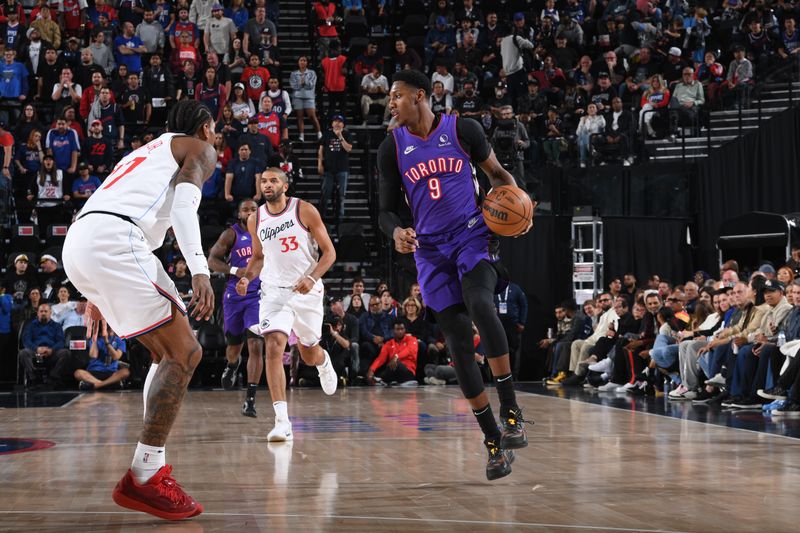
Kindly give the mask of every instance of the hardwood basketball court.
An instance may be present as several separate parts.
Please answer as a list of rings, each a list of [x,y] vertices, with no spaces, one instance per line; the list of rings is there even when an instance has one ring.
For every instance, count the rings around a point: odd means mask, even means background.
[[[240,416],[242,392],[189,391],[167,446],[167,462],[174,464],[176,477],[207,511],[191,521],[172,523],[117,507],[111,499],[112,488],[129,466],[141,425],[141,391],[79,394],[59,407],[20,407],[26,405],[58,404],[72,397],[5,399],[0,421],[0,531],[335,531],[488,531],[528,529],[550,531],[798,531],[800,516],[796,493],[800,483],[800,442],[795,438],[649,412],[640,401],[599,402],[589,393],[560,397],[540,386],[520,385],[519,403],[536,424],[528,429],[530,447],[518,451],[511,476],[494,482],[485,481],[484,471],[486,455],[477,426],[457,387],[427,387],[416,389],[347,388],[329,399],[319,390],[289,390],[288,397],[295,438],[293,444],[267,444],[266,435],[273,424],[268,392],[261,390],[257,399],[258,420]],[[667,403],[662,397],[648,401]]]

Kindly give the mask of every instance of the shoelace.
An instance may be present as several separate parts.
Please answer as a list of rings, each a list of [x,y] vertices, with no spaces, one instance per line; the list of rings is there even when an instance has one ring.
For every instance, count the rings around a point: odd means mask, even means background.
[[[487,446],[489,451],[490,456],[495,457],[499,455],[500,451],[499,447],[496,446],[496,443],[492,442],[487,442]]]
[[[506,419],[506,422],[509,426],[516,427],[518,421],[521,427],[524,421],[521,411],[512,411],[510,416]]]
[[[160,492],[172,502],[177,505],[181,505],[184,504],[186,496],[178,482],[171,476],[172,467],[168,464],[165,468],[165,472],[159,483]]]

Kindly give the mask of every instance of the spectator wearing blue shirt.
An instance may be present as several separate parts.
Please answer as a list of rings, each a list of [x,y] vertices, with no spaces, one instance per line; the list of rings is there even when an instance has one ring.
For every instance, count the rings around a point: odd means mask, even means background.
[[[37,367],[46,369],[50,379],[54,384],[60,384],[62,379],[63,371],[69,360],[69,352],[65,347],[65,340],[62,328],[60,324],[52,320],[52,311],[49,303],[41,303],[37,309],[37,317],[26,324],[23,331],[22,340],[23,347],[18,356],[27,376],[29,386],[37,384]]]
[[[523,290],[518,285],[510,282],[505,290],[494,296],[496,310],[503,326],[508,340],[509,352],[511,358],[512,372],[514,376],[519,375],[520,359],[519,349],[521,345],[521,337],[527,321],[528,307],[527,298]]]
[[[6,49],[11,49],[16,50],[20,45],[23,40],[23,36],[25,32],[26,28],[24,25],[20,24],[19,13],[13,10],[9,10],[7,16],[7,21],[4,28],[2,29],[3,39],[6,45]]]
[[[232,5],[231,7],[225,9],[224,16],[232,20],[238,32],[242,32],[245,25],[250,17],[249,13],[242,2],[239,2],[237,6]]]
[[[123,29],[123,35],[116,38],[114,42],[115,58],[118,65],[126,65],[129,73],[141,74],[142,68],[141,55],[147,53],[147,48],[139,37],[134,35],[134,25],[130,22],[125,22],[122,27]]]
[[[167,31],[174,21],[174,14],[172,10],[173,8],[169,0],[158,0],[152,4],[156,19],[162,26],[165,31]]]
[[[119,361],[124,355],[126,351],[125,341],[117,337],[105,321],[101,321],[91,338],[89,349],[89,362],[87,368],[75,370],[74,377],[79,383],[79,389],[83,391],[101,389],[120,382],[129,377],[130,373],[126,366],[121,366]]]
[[[11,339],[13,300],[12,295],[6,293],[6,290],[4,286],[0,286],[0,353],[7,353],[6,351]]]
[[[78,179],[75,180],[72,187],[72,196],[76,209],[82,208],[86,201],[102,184],[99,178],[90,174],[89,165],[82,161],[78,166]]]
[[[80,153],[80,142],[76,131],[68,127],[66,119],[60,118],[56,120],[56,128],[49,130],[46,139],[46,147],[48,154],[52,155],[56,164],[56,168],[68,175],[74,175],[77,169],[77,164]]]
[[[424,46],[426,65],[429,66],[437,59],[449,58],[454,52],[456,45],[455,34],[453,28],[448,27],[446,17],[440,16],[436,19],[435,26],[428,31],[425,39]]]
[[[28,71],[22,63],[15,61],[16,53],[14,49],[6,49],[3,54],[4,60],[0,70],[0,101],[4,104],[12,104],[16,107],[27,98],[28,90]],[[8,111],[4,110],[0,113],[0,119],[8,124]],[[16,119],[18,111],[13,118]]]
[[[379,296],[372,296],[369,301],[369,307],[368,312],[363,313],[359,319],[359,335],[361,340],[360,344],[359,355],[360,362],[358,376],[365,376],[367,371],[386,341],[391,339],[393,334],[392,322],[393,318],[387,313],[381,310],[381,302]]]
[[[345,15],[351,15],[364,16],[364,6],[362,0],[342,0],[341,4]]]
[[[253,199],[260,202],[261,196],[260,189],[258,183],[265,163],[256,159],[251,157],[251,149],[249,144],[245,142],[240,144],[238,151],[238,158],[229,163],[226,170],[224,188],[225,200],[229,202],[238,202],[244,199]]]

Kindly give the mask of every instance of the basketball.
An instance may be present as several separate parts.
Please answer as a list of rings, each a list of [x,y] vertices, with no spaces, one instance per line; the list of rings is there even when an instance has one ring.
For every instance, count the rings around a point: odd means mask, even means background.
[[[519,235],[526,230],[533,217],[533,204],[527,193],[518,187],[511,185],[505,185],[492,189],[484,200],[482,208],[484,219],[489,229],[497,235],[510,237]]]

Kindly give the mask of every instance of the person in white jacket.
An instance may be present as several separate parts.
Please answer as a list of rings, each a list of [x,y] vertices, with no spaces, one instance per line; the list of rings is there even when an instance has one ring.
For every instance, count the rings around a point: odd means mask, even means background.
[[[598,296],[596,302],[603,308],[603,313],[600,317],[592,335],[586,339],[573,341],[571,348],[569,370],[574,373],[577,369],[580,362],[588,359],[590,350],[598,341],[601,337],[606,335],[610,329],[616,330],[618,325],[619,317],[613,307],[613,299],[610,293],[604,292]]]
[[[588,103],[586,115],[581,118],[577,128],[577,142],[579,150],[580,164],[581,168],[585,168],[589,159],[590,143],[592,135],[602,133],[605,129],[606,123],[604,117],[597,114],[597,106],[593,103]]]

